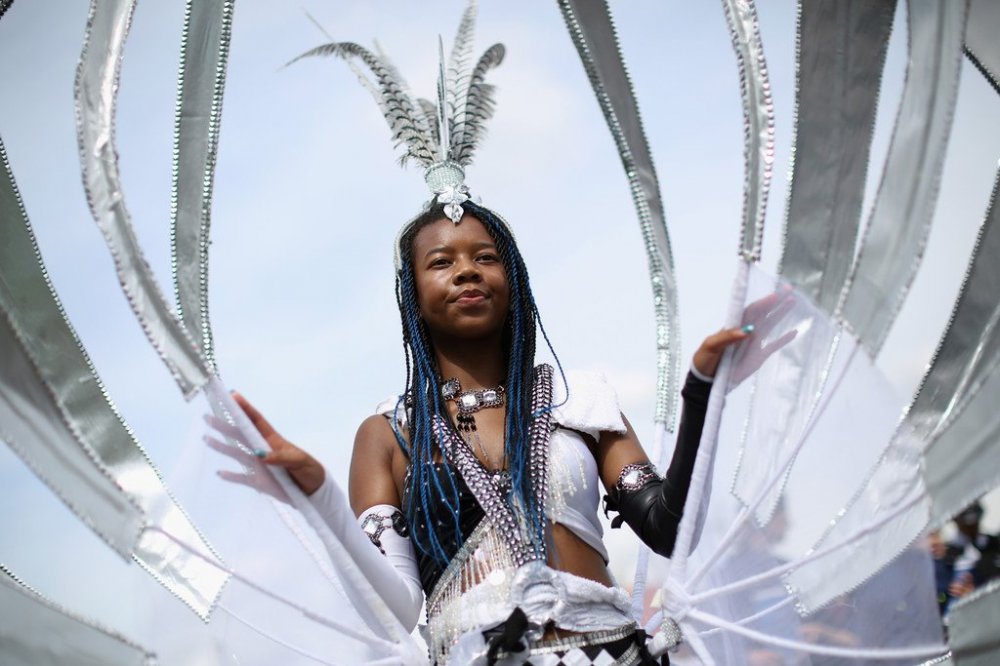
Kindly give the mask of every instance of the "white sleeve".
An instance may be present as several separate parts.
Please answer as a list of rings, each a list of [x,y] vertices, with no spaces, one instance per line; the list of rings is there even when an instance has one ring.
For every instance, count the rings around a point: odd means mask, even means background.
[[[380,555],[378,548],[359,526],[369,515],[383,515],[390,520],[397,508],[387,505],[377,505],[368,509],[356,520],[345,495],[328,473],[322,484],[308,499],[327,525],[338,537],[351,557],[369,580],[372,586],[405,628],[411,632],[416,625],[423,602],[423,595],[412,542],[391,528],[380,531],[379,540],[385,556]]]

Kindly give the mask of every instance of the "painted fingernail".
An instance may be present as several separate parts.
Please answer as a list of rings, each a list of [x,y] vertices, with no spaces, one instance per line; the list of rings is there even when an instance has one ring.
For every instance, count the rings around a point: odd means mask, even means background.
[[[756,327],[752,324],[746,324],[740,329],[743,333],[748,334],[752,333]]]
[[[259,449],[254,451],[254,455],[258,458],[262,459],[266,456],[268,452],[265,450]]]

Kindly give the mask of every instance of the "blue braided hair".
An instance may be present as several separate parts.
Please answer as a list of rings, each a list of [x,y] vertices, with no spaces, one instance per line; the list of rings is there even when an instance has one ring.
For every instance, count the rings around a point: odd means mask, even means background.
[[[412,539],[419,550],[443,564],[450,560],[437,523],[429,517],[441,514],[440,507],[445,507],[452,518],[457,544],[463,541],[459,518],[459,490],[452,466],[444,465],[445,475],[435,474],[434,459],[436,445],[432,427],[435,417],[450,420],[439,389],[441,383],[433,346],[419,311],[412,254],[413,242],[420,229],[446,217],[441,205],[434,205],[411,222],[399,240],[401,267],[396,280],[396,297],[401,317],[406,371],[405,395],[409,397],[409,442],[405,439],[394,419],[393,426],[397,441],[410,461],[407,489],[410,499],[406,509]],[[534,416],[531,409],[537,324],[562,373],[561,366],[544,329],[531,291],[527,270],[512,234],[504,221],[489,209],[468,201],[461,204],[466,212],[480,221],[493,239],[506,274],[510,292],[510,306],[503,338],[506,355],[506,383],[507,409],[505,429],[505,452],[512,481],[512,495],[509,499],[519,510],[531,532],[536,551],[540,551],[546,539],[544,509],[534,495],[529,468],[529,429]]]

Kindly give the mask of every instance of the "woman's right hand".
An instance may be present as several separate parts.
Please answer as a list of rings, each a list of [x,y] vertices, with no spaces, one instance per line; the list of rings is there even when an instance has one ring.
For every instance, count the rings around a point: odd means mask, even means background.
[[[233,392],[233,399],[243,410],[254,426],[270,447],[271,451],[256,451],[256,455],[263,463],[284,468],[295,483],[307,495],[311,495],[321,486],[325,478],[325,470],[319,461],[280,435],[254,406],[240,394]]]

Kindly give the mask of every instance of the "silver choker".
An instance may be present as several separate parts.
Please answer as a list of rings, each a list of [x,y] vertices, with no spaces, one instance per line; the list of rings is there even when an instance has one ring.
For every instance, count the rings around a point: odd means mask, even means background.
[[[467,431],[475,431],[476,427],[473,414],[485,408],[500,407],[504,402],[505,389],[502,385],[485,389],[462,391],[460,381],[453,377],[444,382],[441,388],[441,395],[447,401],[454,401],[458,408],[457,418],[459,429]]]

